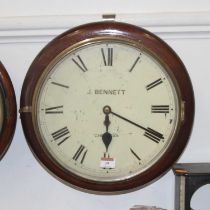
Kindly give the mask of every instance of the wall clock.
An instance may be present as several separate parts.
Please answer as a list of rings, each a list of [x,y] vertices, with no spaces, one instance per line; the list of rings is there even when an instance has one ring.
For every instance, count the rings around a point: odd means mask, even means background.
[[[16,118],[17,114],[16,107],[16,102],[15,95],[12,83],[8,74],[2,63],[0,61],[0,159],[2,159],[8,148],[12,140],[14,134],[16,123]]]
[[[34,60],[27,74],[23,85],[21,97],[21,116],[22,124],[26,138],[33,152],[40,162],[53,174],[61,180],[73,186],[92,191],[110,192],[125,191],[144,186],[154,180],[168,170],[181,154],[189,138],[193,122],[194,110],[194,100],[192,86],[187,71],[179,58],[169,46],[153,34],[141,28],[128,24],[110,21],[91,23],[74,28],[62,34],[49,43]]]

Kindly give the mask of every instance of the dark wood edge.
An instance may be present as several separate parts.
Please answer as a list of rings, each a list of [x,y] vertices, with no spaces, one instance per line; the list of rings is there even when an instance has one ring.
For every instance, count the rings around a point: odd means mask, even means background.
[[[147,184],[158,177],[164,174],[180,156],[184,149],[189,139],[193,124],[194,114],[194,97],[192,85],[189,76],[183,63],[173,50],[163,41],[153,34],[141,28],[127,24],[109,21],[111,22],[101,22],[83,25],[72,29],[60,35],[47,45],[38,55],[32,64],[27,74],[23,85],[21,97],[21,107],[32,106],[33,97],[35,88],[40,76],[46,67],[52,60],[56,56],[69,46],[73,45],[85,39],[89,39],[93,37],[97,37],[99,38],[104,36],[117,37],[131,39],[143,45],[157,57],[161,62],[166,64],[170,74],[175,78],[178,87],[180,87],[178,91],[180,94],[181,99],[185,104],[185,120],[181,124],[178,134],[163,157],[150,169],[139,175],[124,181],[118,181],[114,183],[97,183],[77,176],[67,171],[51,159],[50,155],[46,157],[39,139],[37,139],[33,126],[31,113],[21,113],[21,120],[26,138],[30,146],[38,159],[54,174],[66,182],[89,190],[109,192],[115,191],[128,190],[134,188]]]
[[[1,62],[0,63],[0,82],[2,85],[2,93],[4,100],[4,118],[3,122],[2,131],[0,135],[0,159],[2,159],[9,147],[11,143],[15,130],[16,127],[17,113],[16,99],[14,89],[10,78],[5,68]]]

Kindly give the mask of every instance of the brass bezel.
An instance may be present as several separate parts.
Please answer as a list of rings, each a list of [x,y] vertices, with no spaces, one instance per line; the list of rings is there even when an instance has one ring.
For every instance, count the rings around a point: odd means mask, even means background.
[[[156,61],[161,65],[166,73],[170,78],[170,80],[173,85],[174,90],[177,97],[177,108],[179,113],[177,117],[177,122],[173,132],[171,140],[165,146],[158,155],[155,156],[156,160],[151,160],[152,163],[145,168],[139,172],[126,177],[110,180],[112,181],[103,180],[103,182],[116,182],[120,181],[134,177],[147,170],[158,162],[158,161],[167,150],[173,142],[176,137],[181,125],[184,114],[184,110],[182,104],[182,100],[179,87],[173,75],[170,71],[170,69],[162,59],[157,55],[146,47],[144,45],[142,42],[137,42],[133,40],[125,38],[120,37],[106,36],[98,37],[84,40],[77,43],[67,48],[60,53],[49,63],[42,74],[35,88],[35,93],[33,97],[32,106],[30,107],[30,111],[32,114],[33,126],[38,139],[43,148],[45,152],[52,161],[59,165],[65,171],[71,172],[63,166],[60,162],[56,160],[48,150],[45,144],[42,140],[42,137],[38,127],[37,118],[37,105],[40,92],[41,89],[47,76],[56,64],[60,61],[66,56],[74,51],[92,44],[108,42],[118,43],[122,43],[133,47],[145,52],[151,56]],[[99,180],[93,179],[86,177],[80,176],[91,181],[100,182]],[[78,173],[74,175],[79,176]]]

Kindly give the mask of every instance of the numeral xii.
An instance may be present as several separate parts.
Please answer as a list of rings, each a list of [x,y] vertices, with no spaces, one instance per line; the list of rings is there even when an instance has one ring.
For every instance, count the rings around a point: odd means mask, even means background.
[[[105,66],[112,66],[113,64],[113,48],[107,48],[105,53],[105,51],[102,47],[101,50],[101,51],[104,63]]]

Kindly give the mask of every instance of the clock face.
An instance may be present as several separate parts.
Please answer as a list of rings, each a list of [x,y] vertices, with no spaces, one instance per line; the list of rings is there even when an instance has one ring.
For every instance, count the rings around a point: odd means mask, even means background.
[[[60,56],[47,70],[46,76],[42,80],[40,85],[37,91],[38,95],[35,99],[36,109],[34,119],[44,144],[54,159],[55,159],[65,168],[79,175],[90,179],[106,181],[110,181],[127,178],[142,172],[156,162],[170,144],[176,132],[180,118],[180,112],[178,95],[174,85],[163,65],[156,59],[143,49],[135,47],[126,42],[112,41],[107,39],[96,42],[89,42],[71,50]],[[110,113],[106,113],[105,108],[112,110]]]
[[[140,28],[122,23],[107,22],[84,25],[71,30],[59,36],[43,49],[31,66],[24,82],[21,98],[21,116],[23,128],[27,139],[34,153],[47,168],[62,180],[72,185],[91,190],[108,192],[126,190],[142,186],[160,176],[177,160],[188,140],[193,121],[194,105],[193,93],[190,81],[184,65],[170,47],[152,34]]]

